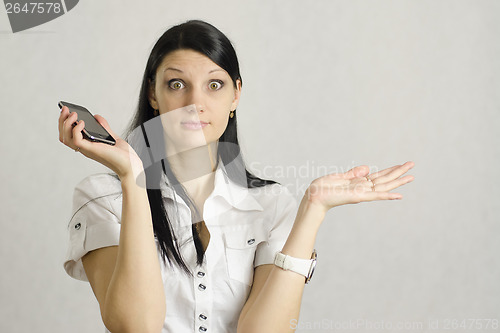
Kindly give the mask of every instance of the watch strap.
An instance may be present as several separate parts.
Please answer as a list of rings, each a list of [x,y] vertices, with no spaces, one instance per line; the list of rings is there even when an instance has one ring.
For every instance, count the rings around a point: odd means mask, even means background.
[[[274,264],[279,267],[285,270],[289,270],[299,274],[305,277],[307,283],[310,279],[314,270],[314,267],[316,263],[316,252],[314,251],[312,259],[302,259],[289,256],[284,254],[280,252],[277,252],[275,257]]]

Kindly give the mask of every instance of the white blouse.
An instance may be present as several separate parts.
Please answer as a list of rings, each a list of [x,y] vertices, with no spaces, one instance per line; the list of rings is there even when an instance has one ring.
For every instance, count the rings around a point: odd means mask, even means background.
[[[253,279],[254,267],[265,264],[272,264],[276,252],[281,250],[290,232],[298,208],[296,200],[284,186],[275,184],[249,189],[238,185],[228,178],[223,163],[219,163],[216,171],[214,189],[204,204],[203,217],[210,234],[210,239],[202,266],[196,265],[196,252],[192,236],[190,211],[183,199],[167,186],[165,174],[161,188],[165,205],[178,241],[182,257],[192,272],[192,276],[188,275],[175,265],[171,266],[160,260],[166,300],[166,316],[162,332],[200,332],[235,333],[240,312],[249,294]],[[88,282],[81,259],[87,252],[100,248],[119,244],[122,197],[120,181],[109,174],[95,174],[83,179],[75,188],[72,217],[68,226],[69,236],[69,246],[64,265],[66,272],[74,278]],[[181,218],[175,218],[172,214],[176,214]],[[176,200],[178,209],[174,208]]]

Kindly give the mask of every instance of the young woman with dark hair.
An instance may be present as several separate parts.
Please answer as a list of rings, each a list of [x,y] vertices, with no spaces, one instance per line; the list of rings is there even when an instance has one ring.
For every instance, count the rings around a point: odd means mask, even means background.
[[[242,82],[236,53],[227,37],[212,25],[202,21],[189,21],[168,29],[153,46],[144,74],[137,110],[124,141],[113,132],[104,118],[96,115],[96,119],[113,135],[117,142],[114,146],[83,140],[81,132],[85,124],[64,106],[59,117],[59,138],[65,145],[110,168],[115,173],[91,175],[78,184],[75,190],[72,217],[69,226],[70,240],[65,269],[74,278],[89,281],[100,306],[103,322],[110,332],[291,332],[298,317],[304,284],[310,280],[316,262],[313,248],[317,232],[328,209],[339,205],[377,200],[402,199],[401,195],[390,191],[413,180],[412,176],[404,175],[414,164],[409,162],[372,174],[366,166],[357,167],[345,173],[328,175],[314,180],[299,204],[285,187],[271,180],[260,179],[248,171],[242,158],[237,136],[236,108],[240,98]]]

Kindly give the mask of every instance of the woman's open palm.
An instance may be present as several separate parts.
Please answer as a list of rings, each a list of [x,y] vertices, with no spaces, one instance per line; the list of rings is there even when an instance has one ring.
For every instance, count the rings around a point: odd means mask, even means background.
[[[329,174],[314,180],[306,192],[309,202],[321,207],[326,211],[333,207],[346,204],[352,204],[367,201],[402,199],[402,194],[389,192],[414,180],[414,177],[410,175],[405,175],[415,164],[410,161],[401,165],[397,165],[369,175],[369,166],[359,166],[352,169],[345,173],[339,173]]]

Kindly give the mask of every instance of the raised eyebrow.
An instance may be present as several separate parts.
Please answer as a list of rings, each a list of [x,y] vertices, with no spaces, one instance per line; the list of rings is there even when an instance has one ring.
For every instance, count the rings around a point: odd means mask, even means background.
[[[183,73],[183,71],[179,69],[171,67],[169,67],[165,69],[164,72],[168,71],[166,70],[171,70]]]
[[[184,72],[180,69],[172,67],[168,67],[163,71],[166,72],[168,70],[176,71],[182,73]],[[216,69],[211,70],[208,72],[209,74],[217,71],[224,71],[224,70],[220,68],[216,68]]]

